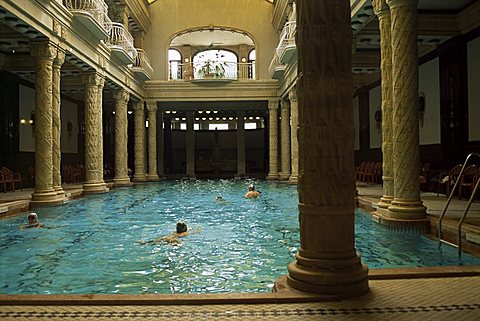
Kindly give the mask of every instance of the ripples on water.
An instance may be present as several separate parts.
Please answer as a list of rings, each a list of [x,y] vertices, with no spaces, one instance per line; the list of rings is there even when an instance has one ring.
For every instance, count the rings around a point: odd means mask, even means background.
[[[0,279],[0,293],[211,293],[234,292],[269,292],[276,278],[287,272],[286,267],[293,259],[299,244],[296,186],[269,182],[254,182],[263,195],[257,200],[248,200],[243,196],[250,181],[221,181],[167,182],[137,185],[132,188],[116,189],[105,195],[91,195],[62,206],[36,210],[41,220],[49,229],[21,229],[17,227],[25,222],[25,215],[0,221],[1,226],[0,247],[1,268]],[[439,256],[436,244],[421,236],[393,238],[389,231],[374,225],[365,215],[357,215],[357,246],[365,263],[371,267],[422,266],[432,264],[462,264],[466,262],[456,260],[455,250],[444,249]],[[145,246],[140,243],[171,233],[180,219],[196,232],[182,239],[182,243],[176,246],[162,243]],[[415,253],[425,248],[435,260],[419,257]],[[220,194],[226,202],[215,202]],[[465,256],[469,259],[478,264],[478,260]],[[385,249],[377,245],[391,247]]]

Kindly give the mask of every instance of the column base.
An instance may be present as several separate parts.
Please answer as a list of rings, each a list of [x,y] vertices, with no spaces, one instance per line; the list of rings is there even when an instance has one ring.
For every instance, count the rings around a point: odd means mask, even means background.
[[[393,196],[386,196],[384,195],[377,204],[378,207],[380,208],[387,209],[390,205],[391,207],[391,203],[393,200]]]
[[[147,174],[147,180],[148,182],[152,182],[153,180],[153,182],[158,181],[160,180],[159,176],[156,174]]]
[[[289,178],[288,183],[291,184],[298,184],[298,176],[296,175],[291,175]]]
[[[278,176],[278,179],[281,180],[287,180],[289,179],[291,174],[290,173],[280,172]]]
[[[115,178],[113,179],[114,187],[128,187],[133,185],[133,183],[129,180],[131,179],[127,177],[125,178]]]
[[[132,181],[137,182],[146,182],[147,180],[147,178],[145,174],[142,174],[138,175],[134,175]]]
[[[368,278],[368,269],[366,265],[362,264],[358,255],[352,258],[342,259],[305,259],[314,265],[304,266],[300,265],[298,260],[302,257],[297,252],[297,260],[288,265],[288,274],[286,280],[286,284],[282,284],[282,279],[277,280],[274,289],[294,289],[298,291],[315,293],[334,296],[341,298],[341,299],[363,295],[369,291]]]
[[[53,190],[47,191],[34,191],[31,196],[32,198],[30,202],[30,207],[49,206],[62,204],[66,202],[65,194],[57,194],[57,192],[52,189]]]
[[[388,209],[378,207],[376,212],[374,212],[372,216],[372,220],[382,225],[402,229],[413,229],[423,231],[428,231],[430,227],[430,220],[424,216],[423,218],[403,218],[398,216],[398,213],[392,212]]]
[[[105,182],[101,182],[99,183],[84,183],[83,188],[83,192],[84,194],[88,194],[105,193],[109,191],[109,188],[107,188]]]
[[[267,177],[265,178],[268,180],[278,180],[279,178],[278,174],[276,172],[275,174],[269,173]]]
[[[61,186],[53,186],[54,191],[58,194],[57,195],[65,197],[65,192]]]
[[[426,208],[423,203],[420,199],[404,199],[399,198],[392,200],[391,204],[388,208],[389,213],[389,217],[396,219],[401,219],[405,220],[414,219],[424,219],[426,216]]]

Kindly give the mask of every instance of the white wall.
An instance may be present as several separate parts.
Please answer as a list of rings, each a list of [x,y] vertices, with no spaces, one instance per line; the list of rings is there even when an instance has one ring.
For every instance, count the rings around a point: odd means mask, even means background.
[[[166,1],[157,1],[149,6],[150,16],[152,25],[145,38],[145,49],[151,60],[154,70],[153,80],[166,80],[167,74],[167,52],[171,38],[180,31],[204,26],[227,27],[245,31],[253,38],[256,47],[257,65],[260,79],[270,79],[268,68],[278,41],[278,36],[271,23],[274,6],[267,1],[251,0],[170,0]]]
[[[421,121],[420,124],[419,131],[420,145],[435,144],[441,144],[440,111],[440,89],[439,66],[439,59],[437,58],[422,64],[419,68],[419,92],[423,92],[425,96],[425,110],[423,118],[423,127]]]
[[[352,105],[353,105],[354,125],[353,123],[355,135],[354,142],[354,150],[359,150],[360,148],[360,131],[359,112],[359,97],[357,96],[353,98]]]
[[[381,87],[380,85],[374,88],[369,91],[369,113],[370,135],[370,148],[381,148],[382,141],[381,132],[381,127],[376,122],[374,117],[375,113],[381,106]]]
[[[467,48],[468,78],[468,102],[469,110],[468,108],[469,118],[469,141],[480,141],[480,57],[480,38],[477,38],[467,43]]]

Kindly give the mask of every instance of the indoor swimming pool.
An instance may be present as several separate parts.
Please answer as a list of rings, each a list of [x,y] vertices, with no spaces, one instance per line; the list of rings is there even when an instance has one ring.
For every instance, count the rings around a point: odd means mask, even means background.
[[[250,181],[215,180],[152,183],[117,189],[102,195],[90,195],[61,206],[36,209],[39,219],[47,228],[19,229],[26,221],[26,214],[1,220],[0,253],[0,294],[122,293],[127,294],[154,293],[213,293],[236,292],[270,292],[275,280],[287,271],[287,266],[293,259],[299,245],[299,236],[296,186],[280,183],[259,181],[253,182],[263,195],[255,200],[243,198]],[[371,268],[377,268],[461,265],[480,265],[480,259],[466,254],[460,260],[455,249],[444,245],[440,250],[437,243],[421,235],[393,232],[373,222],[366,213],[356,212],[356,248],[361,253],[363,262]],[[181,239],[182,243],[175,245],[162,243],[148,244],[143,243],[174,232],[176,221],[185,221],[193,233]],[[222,196],[225,201],[216,201],[217,196]]]

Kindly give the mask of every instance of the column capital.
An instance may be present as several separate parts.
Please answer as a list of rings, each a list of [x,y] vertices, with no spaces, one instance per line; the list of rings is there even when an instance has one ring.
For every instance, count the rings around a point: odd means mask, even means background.
[[[288,96],[289,100],[292,102],[297,102],[298,100],[296,88],[293,88],[289,91]]]
[[[146,103],[148,112],[156,112],[157,110],[157,106],[155,101],[147,101]]]
[[[144,101],[142,100],[138,101],[135,101],[132,106],[134,111],[143,111],[144,109]]]
[[[83,74],[82,75],[82,82],[84,85],[88,85],[97,86],[101,84],[103,79],[103,78],[99,73],[95,72],[88,72]]]
[[[53,62],[53,66],[56,67],[60,67],[65,61],[65,50],[61,48],[57,48],[56,55],[54,58]]]
[[[290,108],[290,102],[291,101],[287,100],[282,99],[280,103],[281,107],[281,110],[289,110]]]
[[[55,58],[57,54],[57,46],[52,42],[48,40],[47,41],[37,42],[32,42],[30,46],[30,55],[36,58],[40,58],[51,59]]]
[[[278,104],[279,100],[277,99],[275,100],[269,100],[268,103],[268,109],[270,110],[274,110],[278,109]]]
[[[386,0],[386,4],[392,9],[398,7],[409,7],[414,8],[416,9],[418,5],[418,0]]]
[[[129,95],[128,91],[122,88],[122,89],[115,90],[113,93],[113,96],[116,101],[124,102],[124,103],[128,102],[130,94]]]

